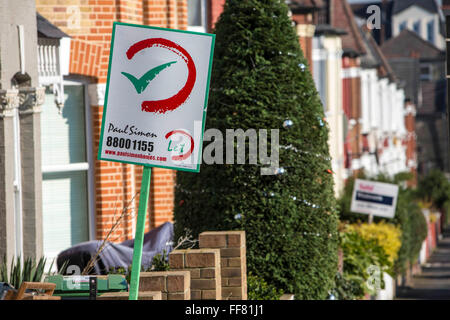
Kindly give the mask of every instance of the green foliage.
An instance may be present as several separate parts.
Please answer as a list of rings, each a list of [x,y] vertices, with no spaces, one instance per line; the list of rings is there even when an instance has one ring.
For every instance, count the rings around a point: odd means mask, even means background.
[[[5,254],[2,261],[0,265],[0,282],[5,282],[11,284],[15,289],[19,289],[23,282],[41,282],[45,271],[46,258],[42,257],[37,261],[33,258],[29,257],[24,260],[23,263],[21,257],[17,257],[16,259],[12,259],[8,276],[8,264],[7,259]],[[50,265],[49,272],[51,270],[53,263]]]
[[[336,285],[332,292],[333,296],[334,295],[336,300],[355,300],[359,298],[364,296],[365,292],[364,291],[364,287],[361,279],[348,274],[344,275],[337,273],[335,281]]]
[[[157,254],[153,257],[151,267],[151,271],[168,271],[170,268],[168,261],[168,256],[166,250],[165,251],[164,249],[162,254]]]
[[[284,294],[283,290],[279,290],[274,286],[269,284],[263,279],[250,273],[247,278],[247,282],[248,300],[279,300],[282,295]]]
[[[343,275],[343,279],[336,284],[351,288],[354,295],[353,298],[348,291],[347,296],[348,299],[361,298],[366,293],[371,293],[366,283],[369,278],[368,268],[372,266],[378,266],[382,272],[384,271],[388,271],[391,266],[388,255],[376,239],[366,239],[356,231],[348,229],[341,233],[341,243],[340,245],[343,251],[344,258]],[[336,292],[344,291],[344,288],[337,286]]]
[[[450,200],[450,183],[442,171],[435,169],[430,171],[426,176],[419,180],[419,184],[416,195],[427,202],[431,202],[435,208],[440,209],[444,208]]]
[[[369,240],[376,240],[377,244],[382,247],[385,253],[388,257],[388,263],[385,264],[385,271],[392,275],[393,275],[392,268],[398,256],[398,253],[401,246],[401,232],[400,227],[392,224],[381,221],[381,222],[369,224],[368,223],[364,223],[349,225],[347,227],[348,230],[354,231],[358,233],[362,238]]]
[[[261,166],[268,166],[258,161],[258,165],[203,164],[199,174],[177,172],[176,205],[174,212],[176,237],[182,235],[186,228],[192,231],[194,237],[205,230],[245,230],[247,238],[247,258],[249,271],[276,287],[295,294],[297,299],[326,299],[334,285],[335,274],[337,269],[338,223],[333,187],[333,176],[327,171],[331,169],[328,146],[328,128],[325,122],[323,108],[291,21],[285,1],[273,0],[228,0],[216,26],[216,44],[206,128],[217,128],[225,138],[227,129],[267,129],[269,134],[268,150],[271,150],[270,129],[279,129],[279,144],[290,148],[280,148],[280,166],[287,170],[284,174],[272,176],[261,176]],[[293,126],[288,130],[281,125],[287,119],[292,120]],[[246,151],[246,163],[250,162]]]
[[[408,189],[400,189],[397,205],[396,215],[393,222],[400,225],[402,229],[402,235],[401,239],[402,245],[399,251],[397,260],[394,266],[394,270],[396,274],[405,274],[409,264],[415,263],[421,250],[422,243],[425,239],[427,235],[427,223],[421,210],[415,200],[413,191]]]
[[[443,210],[445,216],[444,217],[444,227],[449,225],[450,221],[450,200],[449,200],[444,203]]]

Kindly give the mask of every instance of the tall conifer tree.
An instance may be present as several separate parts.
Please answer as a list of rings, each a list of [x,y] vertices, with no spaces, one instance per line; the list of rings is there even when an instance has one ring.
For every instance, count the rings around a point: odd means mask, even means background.
[[[202,164],[200,174],[178,172],[177,177],[175,212],[175,231],[178,236],[190,229],[195,237],[204,230],[245,230],[247,237],[247,256],[248,270],[287,292],[295,293],[297,299],[325,299],[333,287],[337,269],[338,221],[333,190],[333,180],[328,145],[328,128],[324,119],[324,111],[303,54],[285,2],[281,0],[228,0],[216,26],[216,42],[206,129],[213,128],[220,130],[225,140],[227,129],[268,129],[268,153],[271,148],[270,129],[279,129],[279,168],[276,175],[261,175],[261,168],[267,166],[258,161],[258,165],[249,165],[248,144],[247,140],[246,164]],[[212,142],[205,142],[205,148]],[[216,156],[221,153],[216,149]]]

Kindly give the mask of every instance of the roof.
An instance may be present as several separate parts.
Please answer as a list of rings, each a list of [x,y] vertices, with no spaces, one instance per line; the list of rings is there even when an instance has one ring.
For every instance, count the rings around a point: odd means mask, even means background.
[[[360,29],[361,36],[364,42],[366,51],[367,53],[361,57],[361,66],[364,68],[378,68],[378,75],[383,78],[384,77],[388,77],[390,81],[394,82],[397,81],[395,74],[391,66],[378,45],[368,29],[366,27]]]
[[[417,59],[409,57],[400,57],[396,58],[389,58],[389,62],[399,82],[405,93],[405,99],[408,99],[413,102],[416,106],[419,105],[420,74],[420,61]]]
[[[348,0],[330,0],[329,7],[330,5],[330,23],[333,27],[345,30],[348,33],[342,37],[342,43],[344,54],[353,54],[358,56],[366,54],[365,46],[363,40],[361,36],[360,31],[352,11],[347,1]]]
[[[421,60],[440,60],[445,59],[445,52],[440,50],[431,43],[423,39],[414,32],[407,29],[405,29],[396,37],[390,39],[381,46],[381,49],[385,56],[389,58],[400,57],[415,57]]]
[[[57,27],[48,21],[48,20],[38,13],[36,13],[37,15],[37,26],[38,36],[47,38],[60,39],[64,37],[69,37],[69,35],[68,35],[62,31]]]
[[[394,0],[393,7],[393,13],[394,15],[412,6],[418,6],[432,13],[438,13],[439,11],[438,5],[436,4],[435,0]]]
[[[368,31],[361,28],[360,31],[365,45],[366,53],[365,55],[361,57],[361,66],[364,68],[377,68],[381,65],[381,61],[377,55],[369,40],[372,37]]]
[[[297,9],[303,9],[316,10],[321,8],[325,5],[323,0],[289,0],[287,1],[286,1],[290,8],[294,10]]]

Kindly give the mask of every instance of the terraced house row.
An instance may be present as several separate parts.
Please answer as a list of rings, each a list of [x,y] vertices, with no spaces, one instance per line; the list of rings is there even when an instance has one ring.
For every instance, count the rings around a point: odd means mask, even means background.
[[[0,190],[0,254],[55,257],[60,251],[83,241],[104,238],[122,210],[137,208],[142,170],[140,166],[100,161],[96,159],[105,94],[112,26],[115,21],[211,33],[226,0],[5,0],[0,2],[0,64],[1,70],[0,167]],[[417,108],[421,100],[415,98],[413,84],[404,80],[404,75],[389,62],[397,57],[389,48],[389,41],[380,44],[378,31],[368,29],[363,7],[353,7],[345,0],[290,0],[289,4],[292,19],[321,97],[330,131],[329,143],[331,152],[336,194],[341,192],[347,178],[363,170],[372,176],[383,171],[391,175],[404,171],[416,172],[418,167],[416,125]],[[173,220],[175,171],[153,168],[147,230]],[[134,237],[135,216],[128,214],[111,239],[121,241]],[[414,37],[427,43],[431,53],[440,57],[439,15],[433,34],[435,44],[415,33]],[[418,82],[426,81],[419,57],[410,57],[418,67]],[[408,26],[397,37],[409,35]],[[427,83],[432,94],[436,87]],[[433,67],[438,59],[428,63]],[[431,9],[418,6],[427,12]],[[429,13],[435,18],[438,13]]]

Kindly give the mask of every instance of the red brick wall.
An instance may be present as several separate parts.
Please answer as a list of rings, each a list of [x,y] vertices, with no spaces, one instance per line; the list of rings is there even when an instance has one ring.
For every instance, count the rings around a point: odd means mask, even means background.
[[[351,168],[351,163],[352,159],[359,159],[362,152],[362,144],[361,125],[358,123],[361,116],[361,80],[359,76],[355,77],[343,78],[343,108],[347,120],[354,120],[355,122],[353,126],[349,125],[347,134],[346,132],[345,151],[345,168]],[[359,59],[355,58],[343,57],[343,68],[348,70],[359,67]],[[354,172],[356,175],[357,171]]]
[[[309,68],[311,73],[313,72],[313,68],[312,53],[313,48],[312,37],[299,37],[299,39],[300,45],[303,51],[303,53],[308,62]]]
[[[403,143],[406,144],[406,160],[408,165],[409,160],[416,162],[417,160],[416,147],[417,147],[416,143],[415,128],[415,106],[409,102],[405,104],[406,111],[405,120],[405,126],[407,133],[407,135]],[[408,186],[413,187],[417,186],[417,168],[411,168],[410,171],[413,175],[412,179],[408,181]]]
[[[72,37],[70,73],[89,77],[100,84],[106,83],[112,27],[114,21],[181,29],[187,29],[187,0],[36,0],[37,11],[50,21]],[[104,238],[116,219],[127,204],[137,209],[139,197],[140,184],[142,173],[142,167],[138,166],[95,160],[96,235],[98,239]],[[149,210],[151,215],[146,226],[147,230],[168,221],[173,221],[172,212],[173,208],[175,172],[171,170],[159,169],[153,169]],[[92,120],[94,153],[96,156],[100,135],[101,121],[103,110],[103,106],[91,106],[92,114]],[[112,240],[121,241],[134,237],[134,217],[128,216],[113,235]]]
[[[225,0],[210,0],[208,4],[209,14],[208,20],[209,28],[209,32],[211,32],[214,27],[214,26],[223,10],[223,7],[225,3]]]
[[[69,73],[74,74],[79,74],[87,76],[92,76],[94,77],[98,75],[100,71],[100,60],[102,56],[102,49],[103,49],[101,45],[92,43],[87,41],[76,39],[71,40],[71,60]]]

